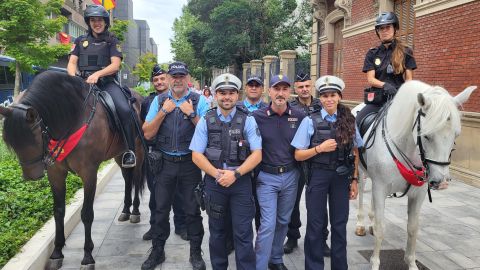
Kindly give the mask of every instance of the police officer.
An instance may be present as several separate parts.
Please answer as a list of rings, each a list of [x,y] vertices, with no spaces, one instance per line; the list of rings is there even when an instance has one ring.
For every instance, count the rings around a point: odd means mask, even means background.
[[[88,5],[84,13],[84,18],[85,22],[88,26],[88,34],[80,36],[75,40],[73,49],[70,53],[69,61],[67,67],[68,75],[75,76],[78,68],[82,77],[90,84],[96,84],[103,90],[108,92],[112,98],[115,104],[117,113],[123,129],[123,135],[128,151],[123,154],[122,161],[122,167],[129,168],[136,166],[135,149],[135,121],[129,99],[127,96],[131,94],[124,93],[122,88],[115,81],[116,75],[120,68],[122,57],[121,48],[116,37],[108,31],[110,24],[110,19],[109,14],[102,5]]]
[[[205,178],[206,208],[209,219],[210,240],[209,247],[212,269],[228,269],[228,252],[226,248],[226,230],[229,223],[233,224],[234,243],[236,252],[236,269],[255,270],[255,255],[253,247],[253,236],[252,221],[254,217],[255,207],[252,197],[251,171],[261,160],[261,141],[255,119],[239,106],[235,106],[241,86],[241,81],[234,75],[226,73],[215,78],[212,85],[218,106],[208,111],[198,124],[190,146],[194,163],[206,173]],[[226,216],[227,211],[231,214]]]
[[[167,75],[166,71],[161,68],[158,64],[155,64],[151,73],[151,81],[153,84],[155,91],[151,93],[143,100],[140,115],[143,122],[144,122],[150,106],[154,98],[158,95],[168,90]],[[183,209],[181,192],[176,191],[174,201],[172,207],[174,214],[175,233],[179,235],[183,240],[187,240],[187,234],[185,220],[185,213]],[[150,221],[151,227],[155,222],[154,220],[155,204],[156,206],[153,184],[154,175],[150,172],[147,179],[147,185],[150,191],[149,208],[151,212]],[[143,240],[152,240],[152,227],[143,236]],[[147,144],[150,153],[153,149],[155,142],[148,139]]]
[[[201,245],[204,233],[199,206],[195,199],[194,192],[195,187],[201,180],[201,171],[192,161],[191,152],[188,148],[193,135],[195,126],[201,116],[209,109],[204,97],[188,89],[189,73],[186,65],[181,62],[173,62],[169,67],[167,78],[169,85],[169,90],[154,98],[143,126],[145,138],[150,140],[155,139],[155,150],[161,151],[163,163],[154,182],[156,207],[154,215],[155,223],[153,227],[152,252],[142,266],[142,270],[153,269],[165,260],[165,254],[164,247],[170,233],[169,215],[176,187],[182,193],[186,216],[187,234],[190,241],[190,262],[195,270],[207,268],[201,254]]]
[[[294,90],[297,96],[294,100],[290,102],[291,106],[303,111],[307,116],[313,112],[321,109],[321,105],[319,99],[312,96],[312,82],[309,74],[301,72],[296,75],[294,85]],[[297,195],[294,208],[291,217],[290,222],[288,225],[287,240],[284,246],[284,253],[288,254],[292,253],[294,249],[298,247],[298,240],[301,237],[300,232],[301,223],[300,216],[300,201],[306,181],[306,179],[308,172],[308,163],[304,163],[300,166],[307,166],[301,170],[298,184]],[[327,243],[325,243],[324,257],[330,257],[330,249]],[[329,233],[326,222],[323,230],[325,241],[327,240]],[[328,215],[325,210],[325,217],[328,221]]]
[[[364,61],[363,72],[367,73],[367,78],[370,88],[365,93],[365,101],[366,105],[357,115],[356,120],[359,127],[363,130],[362,125],[362,121],[367,115],[378,112],[388,99],[393,98],[399,88],[404,82],[413,78],[413,70],[417,68],[412,49],[408,47],[398,38],[397,33],[399,29],[399,22],[397,16],[391,12],[383,12],[376,18],[375,30],[377,35],[381,42],[379,46],[371,49],[368,51]]]
[[[312,96],[312,82],[309,74],[301,72],[296,75],[294,85],[294,90],[297,95],[295,99],[290,102],[292,106],[303,110],[307,115],[317,110],[321,109],[321,105],[318,99]]]
[[[355,199],[357,195],[357,175],[358,153],[357,149],[362,143],[360,136],[355,126],[355,120],[348,107],[340,103],[345,85],[340,78],[327,75],[318,79],[315,84],[322,106],[321,110],[313,113],[303,120],[291,144],[295,149],[295,159],[299,161],[310,159],[311,165],[311,178],[306,190],[307,226],[305,241],[305,269],[310,270],[324,269],[323,251],[325,242],[323,231],[324,223],[328,222],[325,218],[326,205],[328,200],[331,231],[331,269],[348,270],[346,248],[346,229],[349,213],[349,199]]]
[[[263,101],[262,98],[264,84],[262,78],[258,76],[254,75],[247,79],[245,92],[246,98],[242,101],[237,101],[237,105],[242,107],[250,112],[267,107],[269,105]]]
[[[258,231],[255,245],[256,253],[256,270],[263,270],[267,269],[282,270],[287,269],[283,262],[283,245],[286,235],[297,192],[297,183],[299,175],[298,167],[294,157],[294,149],[289,146],[300,123],[305,116],[303,112],[291,107],[288,101],[291,90],[291,83],[287,76],[281,75],[272,76],[270,83],[269,94],[271,102],[267,108],[256,110],[253,114],[258,125],[262,139],[262,160],[256,186],[261,215],[260,227]]]

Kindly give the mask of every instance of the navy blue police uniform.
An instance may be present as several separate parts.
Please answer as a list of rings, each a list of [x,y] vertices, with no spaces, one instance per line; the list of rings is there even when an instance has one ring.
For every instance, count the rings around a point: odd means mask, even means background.
[[[364,65],[362,71],[366,73],[371,70],[375,70],[375,78],[393,86],[397,90],[405,81],[404,74],[395,74],[393,68],[391,61],[392,61],[392,54],[396,46],[396,42],[395,40],[387,47],[381,43],[378,47],[370,49],[367,53],[364,61]],[[361,127],[361,121],[369,114],[378,112],[380,110],[387,100],[393,98],[393,95],[389,95],[381,102],[377,104],[368,104],[356,115],[357,126]],[[405,69],[413,70],[417,68],[416,62],[411,48],[406,47],[404,55],[404,59]]]
[[[295,239],[297,240],[301,238],[300,229],[301,225],[302,225],[300,217],[300,201],[306,182],[307,175],[305,175],[306,171],[302,169],[300,171],[300,175],[298,183],[297,195],[294,208],[292,212],[291,218],[288,227],[287,238],[291,241]],[[298,96],[290,102],[291,106],[298,109],[303,111],[307,115],[320,111],[321,107],[321,104],[318,98],[311,97],[311,101],[309,106],[300,102]],[[328,238],[329,231],[328,230],[328,214],[325,210],[325,218],[327,221],[324,226],[323,233],[326,242]],[[300,166],[308,166],[306,163]],[[327,256],[330,254],[324,254]]]
[[[104,32],[97,38],[90,34],[79,36],[74,43],[74,49],[69,53],[78,57],[78,68],[82,77],[86,79],[91,74],[102,69],[111,64],[111,57],[116,57],[123,58],[117,38],[108,32]],[[114,101],[117,113],[120,120],[127,146],[129,150],[135,151],[135,125],[130,100],[131,93],[120,87],[116,82],[116,74],[112,74],[101,78],[97,84],[102,90],[107,91]]]

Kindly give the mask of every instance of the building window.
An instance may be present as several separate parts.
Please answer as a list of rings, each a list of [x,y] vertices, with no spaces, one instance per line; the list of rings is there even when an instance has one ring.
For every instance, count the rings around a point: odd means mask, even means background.
[[[394,11],[398,17],[400,25],[399,36],[407,45],[413,48],[414,42],[414,34],[415,18],[414,7],[416,0],[394,0]]]
[[[338,21],[334,24],[334,39],[333,60],[333,75],[334,75],[341,78],[343,77],[343,36],[342,31],[344,27],[344,21],[343,19]]]
[[[63,31],[68,34],[72,37],[72,41],[73,43],[74,39],[84,34],[85,34],[85,29],[79,25],[74,22],[70,20],[69,20],[67,24],[64,25]]]

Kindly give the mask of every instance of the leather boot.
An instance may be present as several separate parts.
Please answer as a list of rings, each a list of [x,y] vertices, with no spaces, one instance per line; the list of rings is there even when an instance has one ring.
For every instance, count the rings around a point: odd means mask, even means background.
[[[157,267],[156,266],[164,262],[165,260],[165,256],[164,247],[165,246],[162,245],[158,246],[154,246],[147,260],[142,264],[141,269],[142,270],[153,270]]]
[[[190,242],[190,258],[189,260],[192,265],[193,269],[194,270],[206,270],[206,265],[202,257],[201,243]]]

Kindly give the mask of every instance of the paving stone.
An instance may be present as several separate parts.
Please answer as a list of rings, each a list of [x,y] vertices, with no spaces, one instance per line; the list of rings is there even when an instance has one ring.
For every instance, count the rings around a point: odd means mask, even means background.
[[[472,268],[480,267],[480,264],[458,252],[453,250],[449,250],[451,251],[439,252],[442,254],[447,257],[454,262],[459,265],[463,268],[467,269]]]

